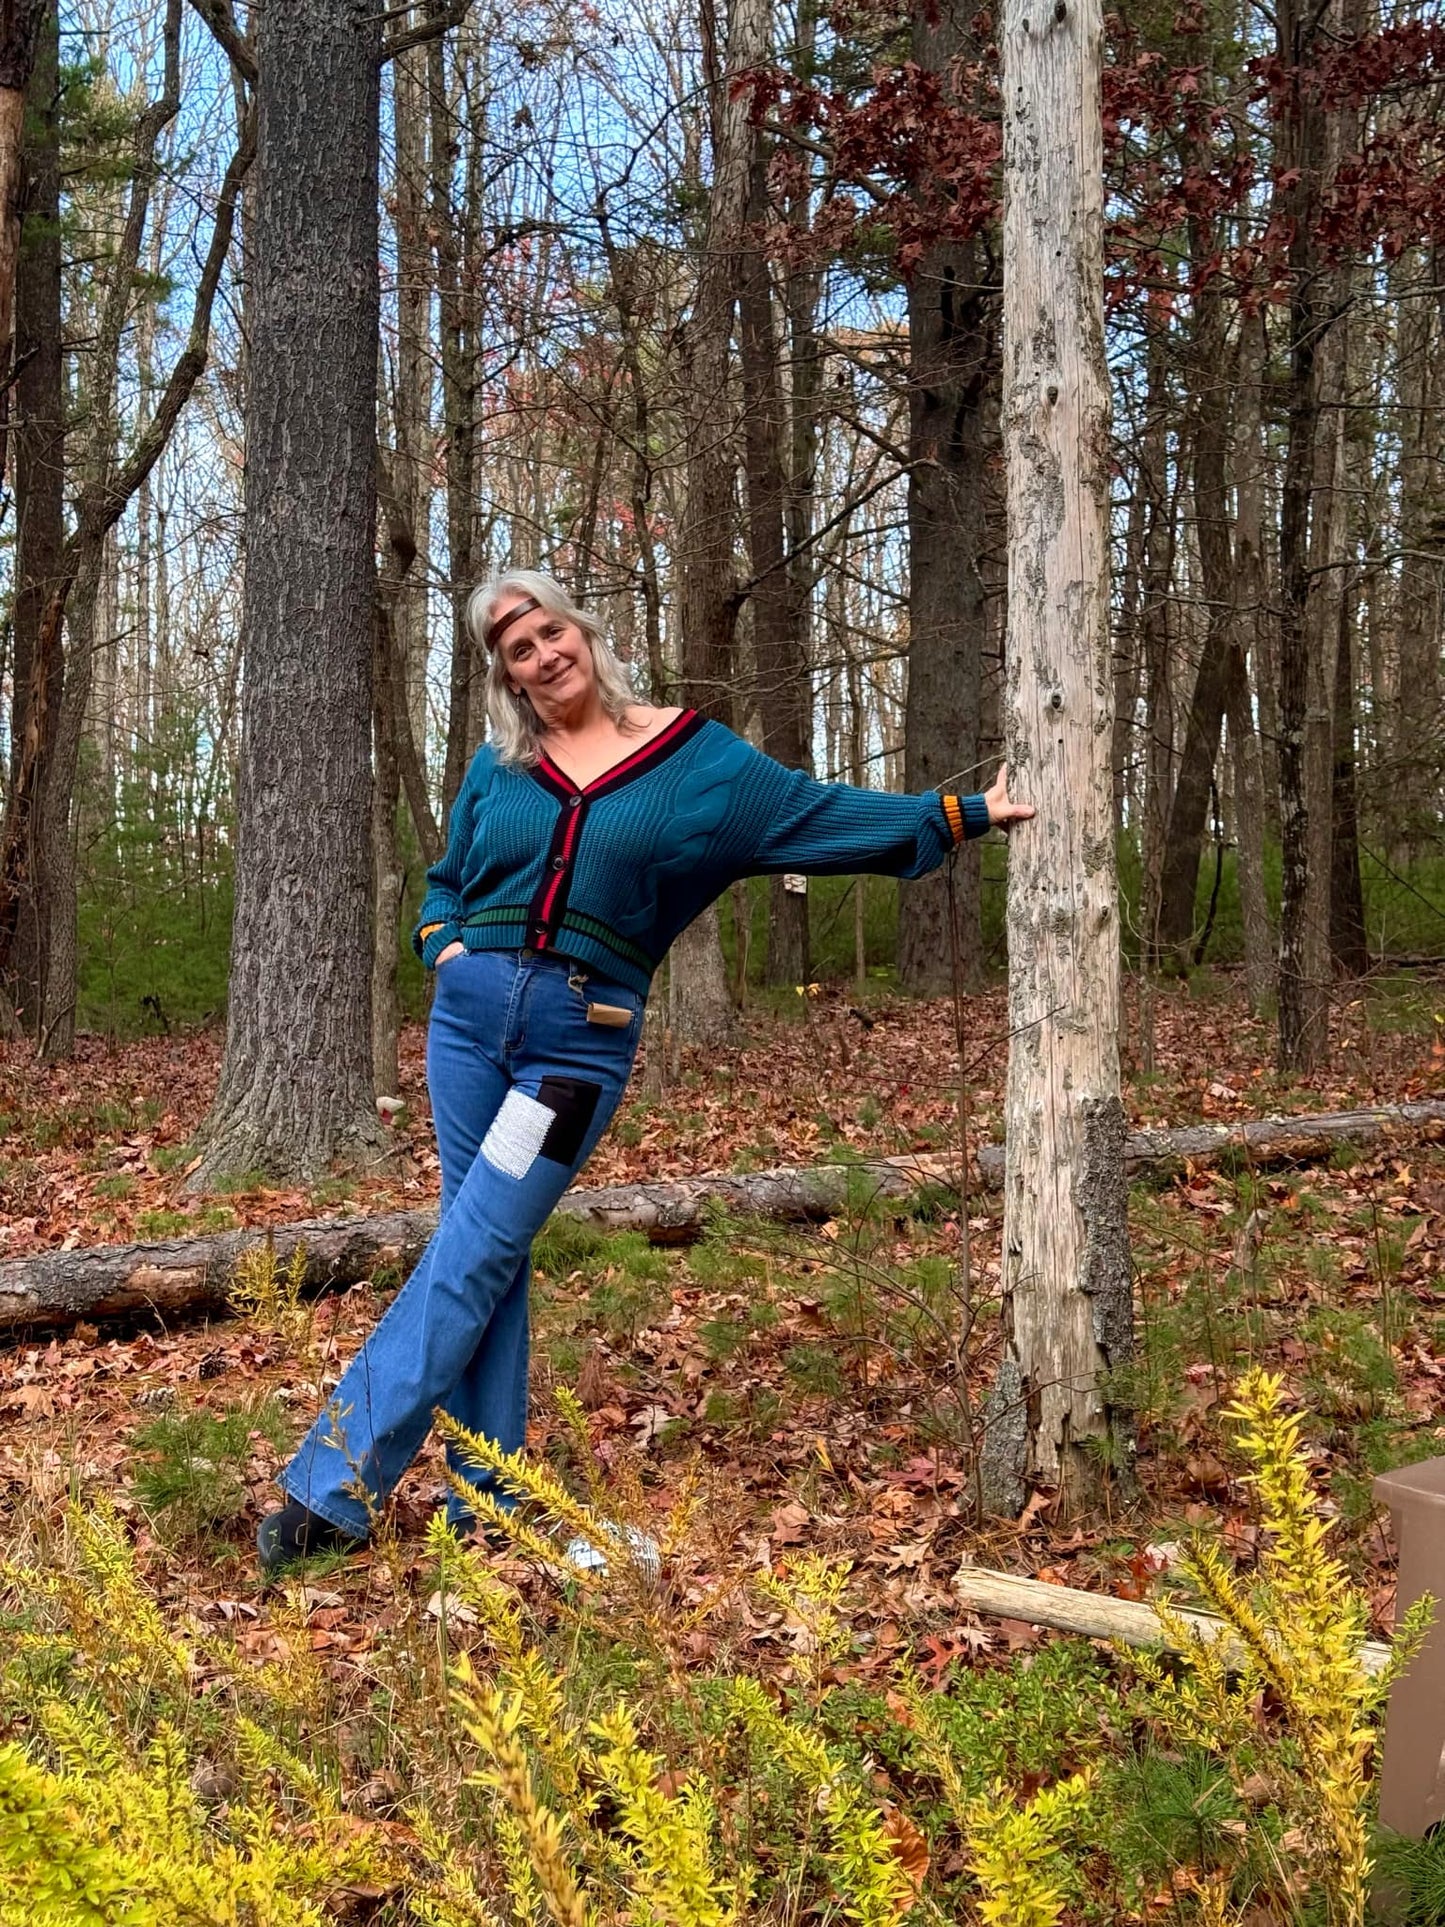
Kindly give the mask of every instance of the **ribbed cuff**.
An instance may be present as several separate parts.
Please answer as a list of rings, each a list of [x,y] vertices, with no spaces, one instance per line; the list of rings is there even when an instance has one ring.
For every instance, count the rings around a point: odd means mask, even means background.
[[[981,794],[971,794],[959,798],[963,814],[965,839],[977,838],[987,833],[991,826],[989,811],[985,797]]]
[[[961,796],[950,792],[942,792],[939,797],[945,819],[955,844],[981,836],[991,827],[987,802],[981,794]]]
[[[461,940],[461,928],[455,921],[449,921],[434,929],[420,946],[420,958],[427,969],[434,969],[439,955],[448,945]]]

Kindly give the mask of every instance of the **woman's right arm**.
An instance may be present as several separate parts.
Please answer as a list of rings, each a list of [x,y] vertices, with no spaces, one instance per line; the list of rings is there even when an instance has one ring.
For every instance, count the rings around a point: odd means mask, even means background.
[[[460,919],[463,911],[461,887],[472,842],[477,796],[473,772],[469,771],[451,811],[447,849],[427,873],[428,888],[411,942],[426,968],[434,969],[445,954],[461,944]]]

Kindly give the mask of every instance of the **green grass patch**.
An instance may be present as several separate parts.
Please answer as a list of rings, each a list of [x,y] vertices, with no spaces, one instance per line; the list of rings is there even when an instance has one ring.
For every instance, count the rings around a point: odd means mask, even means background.
[[[287,1447],[291,1428],[277,1400],[267,1397],[216,1411],[199,1406],[168,1412],[138,1429],[131,1440],[136,1460],[133,1482],[136,1498],[167,1536],[180,1540],[231,1521],[246,1503],[245,1471],[253,1451],[253,1435],[258,1435],[279,1452]]]

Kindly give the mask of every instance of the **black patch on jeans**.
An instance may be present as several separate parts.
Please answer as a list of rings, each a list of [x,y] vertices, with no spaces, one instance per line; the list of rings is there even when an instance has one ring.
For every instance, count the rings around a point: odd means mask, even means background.
[[[542,1080],[538,1093],[538,1101],[554,1112],[554,1118],[540,1149],[539,1156],[564,1165],[576,1163],[601,1096],[601,1085],[589,1081],[550,1075]]]

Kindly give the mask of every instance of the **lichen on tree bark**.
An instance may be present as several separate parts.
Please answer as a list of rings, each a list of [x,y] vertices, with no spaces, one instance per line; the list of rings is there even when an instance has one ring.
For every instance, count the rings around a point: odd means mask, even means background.
[[[1111,1404],[1107,1375],[1128,1357],[1133,1327],[1117,1041],[1119,946],[1110,755],[1114,685],[1107,623],[1108,395],[1102,332],[1102,17],[1096,0],[1063,0],[1044,15],[1010,0],[1003,13],[1005,133],[1004,422],[1009,516],[1009,595],[1005,731],[1015,785],[1039,811],[1014,837],[1009,874],[1010,1023],[1002,1317],[1004,1351],[989,1407],[982,1462],[985,1503],[1016,1512],[1030,1485],[1058,1491],[1061,1512],[1089,1502],[1105,1467],[1128,1463],[1128,1422]]]

